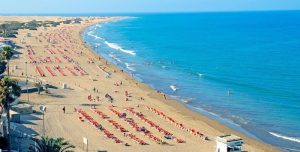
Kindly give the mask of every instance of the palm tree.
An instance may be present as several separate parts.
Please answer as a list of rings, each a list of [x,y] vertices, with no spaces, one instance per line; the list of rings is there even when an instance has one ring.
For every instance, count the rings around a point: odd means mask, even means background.
[[[7,72],[9,77],[9,61],[13,55],[13,54],[12,50],[10,46],[6,46],[2,48],[2,51],[0,55],[2,56],[0,56],[2,60],[6,60],[7,62]]]
[[[41,139],[37,139],[35,138],[31,139],[36,143],[31,145],[29,148],[29,152],[72,152],[71,148],[72,149],[76,147],[68,142],[63,139],[65,138],[50,138],[46,136],[47,137],[43,136],[42,135]]]
[[[6,61],[0,60],[0,75],[4,73],[6,69],[6,64],[8,63],[4,62]]]
[[[19,85],[18,87],[18,83],[17,81],[6,76],[0,80],[0,106],[2,110],[2,111],[6,112],[7,120],[7,125],[6,125],[8,129],[7,137],[8,139],[8,145],[10,145],[10,103],[14,102],[16,98],[20,96],[21,94],[21,89]]]
[[[2,24],[1,23],[0,28],[2,31],[4,37],[6,37],[7,30],[7,26],[9,25],[5,24]]]

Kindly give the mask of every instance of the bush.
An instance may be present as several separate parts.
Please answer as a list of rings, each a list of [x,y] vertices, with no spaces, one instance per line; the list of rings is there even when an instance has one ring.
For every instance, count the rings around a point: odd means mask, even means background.
[[[2,137],[0,137],[0,149],[7,149],[8,147],[8,140],[6,138]]]
[[[71,20],[66,20],[62,22],[65,24],[69,24],[73,21]]]

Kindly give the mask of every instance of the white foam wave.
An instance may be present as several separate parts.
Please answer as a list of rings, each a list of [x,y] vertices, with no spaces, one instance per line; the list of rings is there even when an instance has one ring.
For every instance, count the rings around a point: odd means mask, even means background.
[[[194,99],[195,98],[182,98],[181,101],[185,103],[189,103],[190,101]]]
[[[99,36],[93,34],[95,33],[92,31],[90,31],[86,34],[88,35],[95,38],[96,39],[104,39]]]
[[[175,85],[170,85],[170,87],[173,91],[177,91],[178,89],[179,88]]]
[[[96,35],[90,35],[96,39],[102,39],[102,38]]]
[[[198,73],[198,76],[201,77],[204,75],[202,73]]]
[[[90,35],[93,34],[93,31],[90,31],[86,34]]]
[[[188,103],[190,101],[185,99],[184,99],[180,100],[184,103]]]
[[[282,148],[287,150],[290,151],[300,151],[299,149],[287,148]]]
[[[119,62],[122,63],[122,61],[118,58],[117,58],[115,54],[109,54],[110,57]]]
[[[97,48],[98,47],[102,45],[99,43],[94,43],[94,47]]]
[[[231,115],[232,118],[240,123],[244,124],[245,125],[249,123],[250,122],[245,119],[239,116],[235,115]]]
[[[121,47],[117,44],[116,43],[112,43],[105,41],[105,44],[111,48],[116,49],[114,50],[118,50],[125,53],[135,56],[136,54],[134,51],[130,50],[126,50]]]
[[[270,134],[276,137],[291,141],[295,142],[300,143],[300,138],[286,136],[276,133],[273,132],[269,132]]]
[[[131,67],[135,65],[134,64],[126,63],[125,64],[127,69],[131,70],[132,71],[136,71],[135,68]]]
[[[103,26],[99,24],[94,25],[99,28],[101,28]]]
[[[192,107],[194,108],[201,111],[205,113],[207,113],[211,115],[216,117],[221,118],[223,119],[220,115],[217,114],[203,109],[204,108],[196,107]],[[233,123],[231,120],[228,122]],[[225,120],[226,119],[224,119],[224,120]]]

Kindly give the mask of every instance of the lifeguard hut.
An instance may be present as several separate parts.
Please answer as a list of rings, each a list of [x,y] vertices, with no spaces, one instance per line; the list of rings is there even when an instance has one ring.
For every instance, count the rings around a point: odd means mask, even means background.
[[[241,152],[242,150],[242,146],[244,142],[243,141],[241,138],[235,135],[222,135],[224,136],[220,136],[216,138],[217,147],[216,148],[216,152]]]

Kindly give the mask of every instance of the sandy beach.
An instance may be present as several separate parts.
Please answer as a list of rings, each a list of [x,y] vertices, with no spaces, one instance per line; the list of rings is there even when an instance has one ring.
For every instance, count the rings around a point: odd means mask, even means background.
[[[105,60],[88,47],[83,40],[81,35],[83,30],[89,26],[103,22],[113,21],[119,17],[93,18],[82,17],[83,21],[79,24],[62,24],[56,27],[41,27],[36,30],[19,30],[17,37],[10,39],[22,48],[16,50],[21,53],[10,61],[10,74],[16,78],[24,81],[26,77],[26,69],[30,81],[38,80],[45,84],[49,84],[57,87],[57,89],[50,89],[48,93],[42,92],[41,94],[33,93],[29,93],[29,103],[33,105],[35,110],[39,112],[39,107],[44,104],[47,108],[45,115],[45,135],[52,137],[62,137],[69,141],[76,146],[75,151],[82,151],[83,147],[83,136],[89,140],[89,151],[105,150],[110,151],[184,151],[192,152],[195,151],[215,151],[216,144],[215,137],[226,134],[234,134],[240,137],[245,141],[244,150],[252,152],[269,151],[281,151],[272,146],[251,138],[224,125],[212,119],[192,111],[180,103],[151,88],[146,84],[141,83],[135,80],[128,74],[113,64]],[[48,20],[53,21],[58,21],[65,20],[65,17],[36,17],[0,16],[0,22],[9,21],[16,21],[25,22],[33,20],[42,21]],[[30,128],[40,135],[43,134],[41,114],[32,114],[38,119],[28,119],[26,114],[21,121],[25,127]],[[116,143],[116,140],[106,137],[105,133],[99,131],[84,118],[87,114],[96,122],[100,124],[115,137],[122,143]],[[151,137],[145,135],[134,128],[132,124],[145,128],[151,132]],[[176,138],[168,140],[164,138],[164,131],[171,133]],[[126,118],[133,118],[130,122],[117,116],[118,113],[126,113]],[[156,137],[168,143],[167,145],[157,144],[156,138],[152,137]],[[25,92],[20,98],[21,101],[27,102],[28,95]],[[114,125],[117,124],[127,131],[125,134]],[[195,129],[195,135],[191,133],[191,128]],[[164,116],[162,114],[158,115],[158,111],[163,112]],[[95,105],[95,109],[91,109],[91,105]],[[124,146],[126,142],[131,146]],[[65,83],[66,89],[62,88]],[[67,109],[63,112],[63,107]],[[149,124],[153,122],[154,126]],[[141,143],[147,143],[143,146]],[[145,117],[148,121],[143,120]],[[155,124],[159,126],[155,128]],[[205,140],[206,136],[209,140]]]

